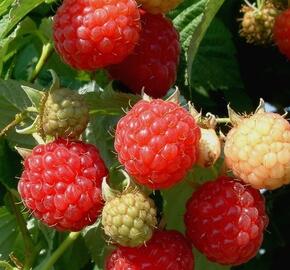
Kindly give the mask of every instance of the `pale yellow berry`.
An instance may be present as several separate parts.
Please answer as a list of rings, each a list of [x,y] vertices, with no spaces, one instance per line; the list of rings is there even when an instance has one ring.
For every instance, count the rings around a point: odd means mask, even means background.
[[[235,176],[256,188],[275,189],[285,184],[290,183],[290,135],[290,124],[280,114],[259,112],[248,118],[244,118],[238,126],[234,128],[228,133],[224,149],[225,159],[228,168],[232,170]]]
[[[220,155],[221,151],[221,144],[219,138],[216,133],[215,130],[211,129],[205,129],[201,128],[201,137],[199,143],[199,157],[197,163],[199,165],[203,167],[207,167],[211,166],[216,162]]]

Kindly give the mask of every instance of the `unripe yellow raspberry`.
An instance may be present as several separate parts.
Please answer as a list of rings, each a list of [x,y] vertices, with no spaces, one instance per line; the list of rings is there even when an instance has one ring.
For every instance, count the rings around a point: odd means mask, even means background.
[[[272,190],[290,182],[290,123],[277,113],[258,112],[250,117],[244,119],[228,133],[224,149],[225,159],[228,168],[232,170],[235,176],[254,187],[259,189],[264,188]]]
[[[259,45],[265,45],[273,43],[273,29],[276,17],[279,15],[280,11],[273,3],[269,1],[265,1],[263,5],[256,7],[251,5],[251,6],[247,4],[242,6],[241,13],[243,13],[243,17],[241,20],[240,31],[240,35],[246,39],[247,43],[251,43]]]
[[[177,7],[182,1],[183,0],[137,0],[137,3],[142,5],[142,9],[143,8],[150,13],[155,14],[162,13],[166,13],[171,10]]]
[[[55,90],[50,92],[44,104],[43,108],[43,112],[41,115],[41,132],[45,135],[56,137],[63,137],[76,138],[80,136],[82,132],[86,129],[89,119],[89,111],[87,106],[82,96],[78,94],[78,93],[66,88],[53,89]]]
[[[156,213],[156,208],[152,199],[148,197],[140,191],[129,191],[131,192],[126,192],[106,202],[102,214],[102,224],[106,235],[108,235],[112,241],[118,243],[123,246],[134,247],[142,245],[152,238],[154,228],[157,224]]]

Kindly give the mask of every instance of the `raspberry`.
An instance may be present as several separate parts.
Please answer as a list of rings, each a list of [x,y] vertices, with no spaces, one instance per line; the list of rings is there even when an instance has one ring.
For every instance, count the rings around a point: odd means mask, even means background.
[[[209,167],[211,166],[216,162],[220,155],[221,151],[221,144],[219,138],[216,133],[214,129],[207,129],[201,128],[201,138],[199,142],[199,157],[197,163],[199,165],[203,167]]]
[[[177,66],[179,62],[180,47],[179,42],[179,36],[177,32],[169,19],[167,19],[162,15],[152,15],[144,12],[141,17],[143,27],[140,34],[140,40],[133,53],[127,57],[124,61],[119,64],[111,66],[107,69],[113,78],[121,81],[135,93],[140,93],[143,88],[147,94],[155,98],[164,96],[175,81],[176,80]]]
[[[107,174],[107,170],[95,146],[78,141],[72,141],[59,139],[45,145],[39,145],[34,148],[30,156],[27,157],[24,162],[24,170],[18,185],[18,189],[22,199],[27,208],[31,210],[33,215],[49,226],[62,231],[78,231],[86,226],[95,222],[101,211],[103,204],[101,193],[101,184],[102,180]]]
[[[171,230],[173,231],[156,231],[150,241],[144,246],[138,248],[118,247],[107,259],[105,270],[178,270],[194,270],[194,259],[190,245],[181,233]]]
[[[139,191],[129,191],[106,202],[102,214],[102,223],[105,233],[114,241],[123,246],[135,247],[142,245],[152,237],[153,230],[157,223],[156,214],[156,209],[153,200],[149,198]]]
[[[159,0],[137,0],[138,3],[142,5],[142,9],[143,8],[150,13],[154,14],[161,13],[166,13],[171,10],[177,7],[182,1],[182,0]]]
[[[275,189],[290,182],[290,125],[280,114],[261,112],[255,114],[248,118],[244,118],[237,127],[232,128],[227,137],[224,150],[226,163],[229,169],[233,171],[234,175],[238,177],[255,188]]]
[[[208,182],[203,185],[194,193],[187,203],[187,208],[185,216],[186,232],[195,247],[207,256],[209,260],[222,264],[229,265],[238,265],[246,262],[256,255],[263,240],[263,232],[268,223],[268,218],[265,212],[264,198],[260,195],[259,191],[236,181],[230,177],[221,177],[213,182]]]
[[[111,64],[115,64],[120,62],[132,52],[139,38],[140,26],[140,16],[136,2],[133,0],[65,0],[54,17],[53,33],[56,50],[66,63],[74,68],[84,70],[94,70]]]
[[[271,44],[273,41],[273,28],[275,23],[275,19],[279,13],[279,10],[275,7],[273,3],[269,1],[264,1],[266,2],[257,7],[251,6],[247,4],[242,6],[241,12],[243,13],[243,17],[241,20],[241,24],[240,35],[245,38],[247,42],[260,45]]]
[[[89,113],[88,108],[82,98],[79,94],[68,89],[63,88],[61,89],[56,89],[50,92],[45,102],[43,110],[41,122],[42,130],[44,134],[56,137],[68,137],[72,138],[79,137],[80,135],[85,129],[88,123],[89,117]]]
[[[289,23],[290,17],[290,9],[287,9],[279,15],[276,19],[274,27],[274,39],[281,53],[285,55],[289,60],[290,58],[290,46],[289,42],[290,34],[290,27]]]
[[[118,154],[119,161],[124,165],[127,172],[134,176],[135,180],[141,184],[153,189],[167,188],[182,180],[188,170],[196,163],[198,156],[198,144],[200,137],[200,129],[196,124],[194,118],[185,109],[174,103],[165,101],[158,99],[150,101],[142,100],[135,104],[131,110],[118,122],[115,137],[115,148]]]

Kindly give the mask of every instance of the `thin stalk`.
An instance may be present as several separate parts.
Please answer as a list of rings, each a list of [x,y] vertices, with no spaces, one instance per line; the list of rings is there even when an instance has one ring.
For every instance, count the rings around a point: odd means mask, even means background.
[[[24,266],[23,270],[27,270],[31,269],[32,266],[36,257],[37,250],[35,249],[34,244],[31,237],[26,225],[26,221],[24,219],[20,209],[20,205],[16,202],[13,196],[9,191],[8,193],[8,197],[11,203],[11,206],[15,215],[16,219],[16,221],[20,230],[21,234],[23,238],[25,250],[25,259]]]
[[[29,82],[34,82],[34,81],[39,74],[41,70],[45,64],[48,58],[49,58],[53,51],[53,46],[51,42],[44,44],[42,48],[42,52],[37,64],[31,75],[29,79]]]
[[[216,118],[216,122],[222,124],[220,123],[225,123],[226,124],[231,122],[230,119],[231,118]]]
[[[14,270],[14,269],[9,263],[4,261],[0,261],[0,269],[2,269],[1,267],[5,268],[3,269],[5,270]]]
[[[0,137],[4,136],[12,127],[14,127],[22,122],[26,117],[26,112],[23,112],[15,115],[15,119],[11,122],[5,127],[0,131]]]
[[[56,250],[54,251],[52,255],[43,267],[42,270],[51,270],[51,269],[55,263],[62,255],[71,244],[77,239],[81,232],[71,232],[68,236]]]

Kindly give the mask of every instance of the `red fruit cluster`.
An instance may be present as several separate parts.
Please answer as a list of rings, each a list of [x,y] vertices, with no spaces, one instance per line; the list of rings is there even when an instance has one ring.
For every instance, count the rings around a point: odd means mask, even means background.
[[[164,17],[164,15],[154,15],[143,12],[141,16],[142,28],[140,35],[140,39],[132,54],[131,54],[123,61],[120,64],[114,65],[108,68],[110,74],[113,78],[121,81],[135,93],[140,93],[142,89],[149,95],[156,98],[164,96],[176,80],[177,68],[179,60],[180,49],[179,40],[179,35],[172,24],[172,22]]]
[[[182,180],[188,170],[196,163],[198,156],[198,144],[200,137],[200,129],[195,122],[194,118],[183,108],[174,103],[156,99],[157,100],[147,101],[143,100],[134,105],[132,109],[118,122],[115,137],[115,148],[118,154],[119,161],[124,165],[126,170],[141,184],[153,189],[168,188]]]
[[[289,60],[290,58],[290,44],[289,40],[290,36],[290,26],[289,22],[290,18],[290,9],[287,9],[287,10],[283,12],[278,16],[277,16],[274,27],[274,39],[278,47],[282,54],[284,54]]]
[[[152,239],[143,246],[138,248],[118,247],[108,258],[106,264],[106,270],[178,270],[194,270],[194,260],[190,245],[181,233],[174,231],[156,231]]]
[[[135,0],[65,0],[59,8],[54,18],[53,32],[55,45],[56,50],[67,64],[77,69],[86,70],[92,70],[112,64],[119,63],[132,52],[139,38],[140,26],[140,14]]]
[[[101,193],[101,184],[102,180],[107,174],[107,170],[95,146],[78,141],[71,141],[59,139],[51,143],[36,146],[28,157],[24,160],[24,170],[18,185],[19,192],[24,203],[32,212],[34,216],[42,221],[49,226],[61,230],[77,231],[88,225],[94,223],[99,215],[103,204]]]
[[[186,233],[196,248],[208,257],[209,260],[222,264],[231,265],[238,265],[246,262],[257,254],[263,239],[263,233],[268,223],[268,218],[265,212],[264,200],[259,191],[234,180],[233,178],[227,177],[222,177],[213,182],[207,182],[194,193],[187,204],[187,210],[185,216],[185,222],[187,229]]]

